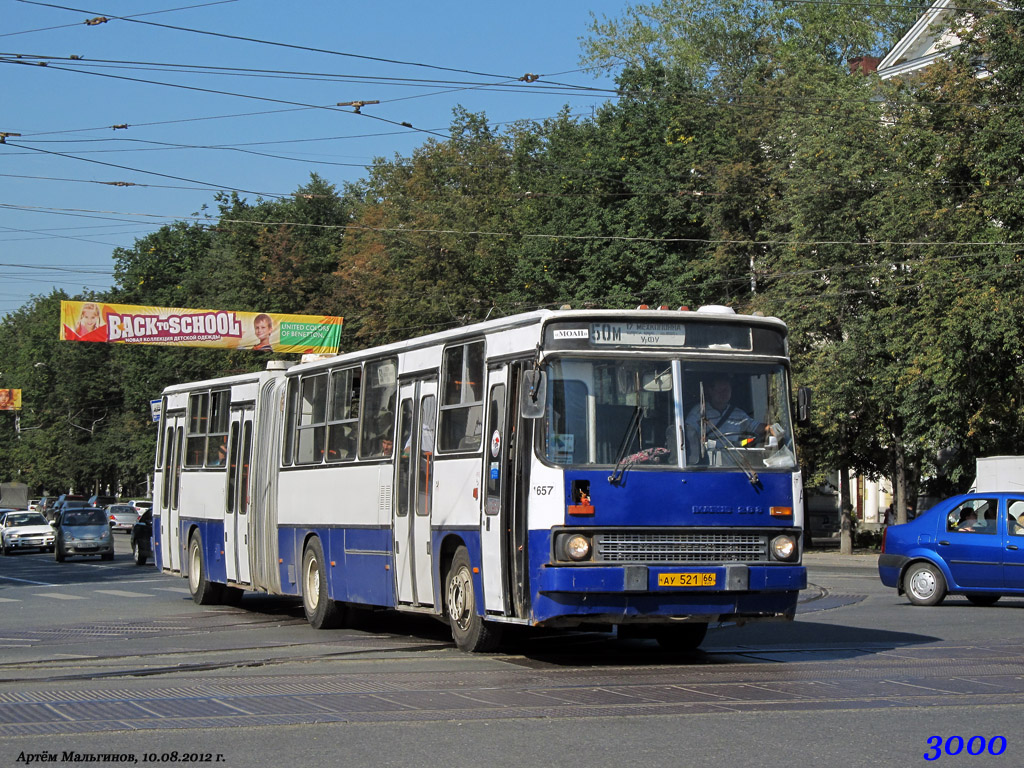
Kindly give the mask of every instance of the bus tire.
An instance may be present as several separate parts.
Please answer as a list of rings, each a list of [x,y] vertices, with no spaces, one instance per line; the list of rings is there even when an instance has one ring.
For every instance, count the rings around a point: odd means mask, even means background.
[[[307,545],[303,555],[301,579],[303,606],[307,620],[314,629],[325,629],[336,628],[342,624],[344,616],[343,606],[329,597],[325,562],[321,543],[318,538],[313,538]]]
[[[940,570],[934,565],[928,562],[917,562],[910,566],[905,575],[903,583],[909,600],[912,604],[922,606],[933,606],[942,602],[946,593],[946,582]]]
[[[467,551],[464,546],[459,546],[455,553],[445,579],[445,613],[451,628],[453,638],[457,647],[465,652],[485,652],[495,650],[500,642],[500,627],[483,620],[477,609],[472,569]]]
[[[697,650],[705,638],[708,628],[708,623],[684,623],[660,626],[655,627],[653,633],[655,639],[661,648],[668,651],[690,653]]]
[[[201,536],[196,530],[189,539],[188,555],[188,576],[189,588],[193,601],[199,605],[219,604],[223,586],[209,581],[207,577],[207,573],[203,551]]]

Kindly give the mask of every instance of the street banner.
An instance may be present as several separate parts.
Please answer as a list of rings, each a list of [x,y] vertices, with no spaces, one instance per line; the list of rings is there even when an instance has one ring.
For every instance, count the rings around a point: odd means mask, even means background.
[[[21,389],[0,389],[0,411],[8,411],[21,410],[22,406],[22,393]]]
[[[61,301],[60,340],[76,341],[237,349],[306,354],[337,354],[343,321],[341,317],[156,307],[95,302]]]

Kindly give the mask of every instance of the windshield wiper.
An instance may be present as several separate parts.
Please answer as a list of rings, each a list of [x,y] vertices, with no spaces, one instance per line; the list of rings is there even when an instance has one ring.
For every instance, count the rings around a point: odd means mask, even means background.
[[[727,450],[747,476],[752,485],[757,485],[759,481],[757,473],[749,463],[743,453],[737,449],[725,435],[720,430],[716,425],[705,419],[702,419],[702,423],[710,427],[713,432],[724,445]],[[702,427],[702,441],[706,442],[704,429]]]
[[[629,464],[625,463],[626,455],[632,440],[633,435],[638,431],[642,418],[642,406],[638,404],[636,407],[628,424],[616,455],[616,460],[612,475],[608,477],[608,482],[614,485],[620,482]]]

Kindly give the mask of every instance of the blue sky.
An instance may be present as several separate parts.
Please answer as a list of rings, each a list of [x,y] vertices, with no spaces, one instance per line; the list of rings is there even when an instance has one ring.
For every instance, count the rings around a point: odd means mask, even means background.
[[[57,287],[72,294],[111,286],[112,253],[165,224],[198,214],[219,189],[242,191],[243,197],[287,195],[306,182],[313,171],[338,186],[363,177],[373,157],[407,156],[434,132],[445,134],[454,106],[485,112],[492,123],[549,117],[567,104],[574,113],[587,114],[610,95],[549,87],[552,82],[607,89],[613,83],[579,71],[580,36],[587,34],[592,15],[619,17],[628,4],[625,0],[521,0],[515,3],[312,0],[288,4],[275,0],[151,0],[147,3],[106,0],[35,2],[0,0],[0,132],[9,133],[0,155],[0,316]],[[362,116],[332,105],[355,100],[382,102],[362,109]],[[532,86],[514,81],[528,72],[544,76]],[[196,70],[200,67],[237,68],[239,74]],[[108,22],[86,24],[100,16]]]

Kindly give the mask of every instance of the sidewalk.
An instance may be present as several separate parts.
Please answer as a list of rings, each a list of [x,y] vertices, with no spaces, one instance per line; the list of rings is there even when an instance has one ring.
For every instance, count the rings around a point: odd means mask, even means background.
[[[803,565],[816,565],[845,566],[861,568],[877,568],[879,552],[874,550],[854,550],[853,554],[847,555],[840,554],[838,550],[826,550],[817,549],[803,552]]]

